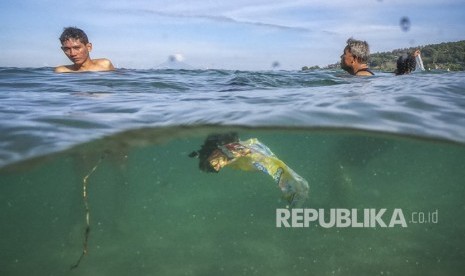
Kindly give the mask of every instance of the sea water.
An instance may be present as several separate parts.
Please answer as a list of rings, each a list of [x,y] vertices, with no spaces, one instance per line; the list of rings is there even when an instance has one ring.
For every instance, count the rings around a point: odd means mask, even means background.
[[[465,72],[427,72],[396,77],[386,72],[370,78],[353,78],[340,71],[264,71],[258,72],[211,70],[120,70],[108,73],[53,74],[51,68],[27,69],[1,68],[0,76],[0,275],[369,275],[461,275],[465,269],[465,216]],[[300,210],[320,212],[327,224],[314,220],[304,227],[290,223],[290,227],[277,227],[277,210],[290,210],[275,182],[266,174],[225,168],[218,173],[206,173],[199,170],[197,159],[187,156],[199,148],[209,134],[236,132],[242,140],[257,138],[310,184],[309,197]],[[335,214],[347,210],[363,225],[328,224]],[[71,269],[82,253],[87,222],[83,193],[85,185],[90,218],[87,251],[77,268]],[[386,226],[362,222],[383,210]],[[406,224],[388,225],[394,210],[400,210]]]

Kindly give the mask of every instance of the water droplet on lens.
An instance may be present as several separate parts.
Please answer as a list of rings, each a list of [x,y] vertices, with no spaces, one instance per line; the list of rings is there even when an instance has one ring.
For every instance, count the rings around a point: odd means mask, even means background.
[[[404,16],[405,17],[402,17],[400,21],[400,25],[401,29],[405,32],[409,31],[411,24],[409,18]]]

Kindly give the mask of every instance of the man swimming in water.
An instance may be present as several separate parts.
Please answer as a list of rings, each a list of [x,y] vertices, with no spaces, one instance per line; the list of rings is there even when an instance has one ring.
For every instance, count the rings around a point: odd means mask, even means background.
[[[89,54],[92,49],[92,44],[88,42],[88,38],[84,31],[75,27],[66,27],[64,30],[59,39],[62,45],[61,48],[65,54],[73,63],[72,65],[63,65],[55,68],[55,73],[81,72],[86,71],[110,71],[115,69],[110,60],[104,58],[98,59],[91,59]]]
[[[365,41],[356,40],[350,37],[347,41],[347,45],[344,49],[344,53],[341,56],[341,68],[343,69],[352,75],[361,76],[371,76],[375,74],[369,69],[367,65],[370,53],[368,43]]]

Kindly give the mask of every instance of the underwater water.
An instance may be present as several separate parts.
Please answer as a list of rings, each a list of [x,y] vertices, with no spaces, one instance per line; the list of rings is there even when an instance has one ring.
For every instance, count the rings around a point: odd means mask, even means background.
[[[464,73],[425,73],[398,77],[379,72],[376,77],[363,79],[349,77],[338,71],[290,72],[285,71],[253,72],[227,71],[121,70],[111,73],[54,75],[49,68],[35,69],[2,68],[0,76],[0,220],[0,275],[9,275],[297,275],[461,275],[464,270],[465,190],[465,124]],[[226,168],[215,174],[199,170],[199,160],[187,156],[199,148],[209,134],[236,132],[242,141],[256,137],[309,184],[308,198],[301,208],[324,211],[324,220],[331,221],[331,209],[358,211],[358,221],[364,221],[365,210],[387,210],[381,219],[387,224],[336,226],[314,221],[306,227],[277,227],[277,211],[288,206],[275,182],[268,174]],[[86,226],[84,185],[90,214],[87,253],[76,268],[71,269],[82,253]],[[394,210],[400,210],[407,223],[388,226]]]

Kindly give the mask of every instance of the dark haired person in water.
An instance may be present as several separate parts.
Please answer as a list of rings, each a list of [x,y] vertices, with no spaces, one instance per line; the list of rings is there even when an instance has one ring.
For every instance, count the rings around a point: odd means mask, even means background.
[[[370,56],[369,46],[367,42],[353,39],[352,37],[347,40],[347,45],[344,49],[344,53],[341,56],[341,68],[343,69],[352,75],[361,76],[371,76],[375,74],[369,69],[367,64]]]
[[[91,71],[110,71],[115,69],[110,60],[104,58],[98,59],[91,59],[89,54],[92,49],[92,45],[89,41],[87,36],[84,31],[75,27],[66,27],[64,30],[59,39],[62,46],[61,48],[65,54],[73,63],[72,65],[63,65],[55,68],[55,72],[60,73]]]
[[[416,70],[417,66],[417,60],[419,64],[419,70],[424,70],[420,54],[420,50],[416,50],[411,54],[405,54],[399,57],[397,61],[397,69],[395,70],[395,74],[398,75],[410,74],[412,72]]]

